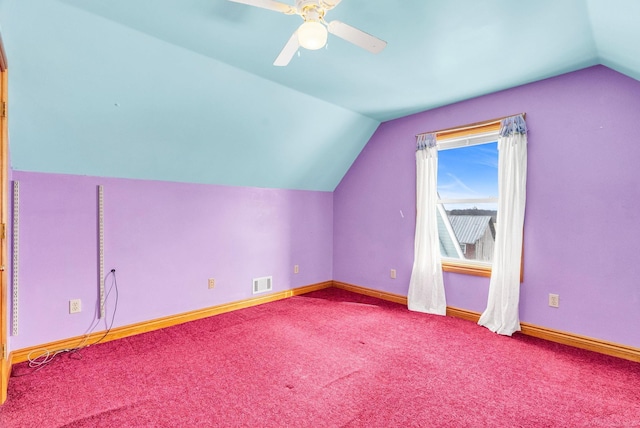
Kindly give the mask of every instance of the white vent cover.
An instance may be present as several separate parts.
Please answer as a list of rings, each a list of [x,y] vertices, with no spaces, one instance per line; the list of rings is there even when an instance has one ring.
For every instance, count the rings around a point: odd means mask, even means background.
[[[272,289],[272,276],[267,276],[269,277],[254,278],[253,281],[253,294],[262,293],[262,292],[271,291]]]

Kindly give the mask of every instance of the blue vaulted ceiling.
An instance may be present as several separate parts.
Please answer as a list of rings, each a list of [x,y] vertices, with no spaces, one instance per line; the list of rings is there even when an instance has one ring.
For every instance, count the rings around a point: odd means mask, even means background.
[[[301,22],[298,18],[223,0],[0,0],[0,27],[10,66],[10,140],[13,169],[247,186],[333,191],[380,122],[591,66],[600,63],[640,80],[640,2],[634,0],[542,0],[523,2],[508,0],[405,0],[401,2],[370,0],[343,0],[326,18],[341,20],[388,41],[388,47],[376,56],[331,36],[326,50],[302,52],[285,68],[271,66],[289,36]]]

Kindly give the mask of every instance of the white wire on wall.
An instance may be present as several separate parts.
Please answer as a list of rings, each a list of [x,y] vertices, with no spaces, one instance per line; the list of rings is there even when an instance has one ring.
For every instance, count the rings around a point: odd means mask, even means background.
[[[66,353],[75,354],[84,349],[90,346],[96,345],[104,340],[110,332],[113,327],[118,306],[119,294],[116,276],[115,269],[111,269],[102,282],[106,283],[109,278],[111,278],[111,283],[106,293],[105,300],[107,302],[112,292],[114,292],[114,304],[111,319],[108,325],[105,319],[105,332],[101,337],[92,343],[88,343],[93,332],[99,324],[99,319],[97,314],[89,327],[76,346],[69,348],[53,351],[43,348],[38,349],[31,351],[27,357],[29,367],[35,369],[26,373],[12,376],[19,377],[34,373],[50,364],[58,355]],[[105,302],[105,309],[107,306]]]

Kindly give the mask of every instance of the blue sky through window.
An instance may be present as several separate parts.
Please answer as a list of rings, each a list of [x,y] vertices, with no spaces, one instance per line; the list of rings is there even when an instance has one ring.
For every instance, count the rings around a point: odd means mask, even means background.
[[[498,198],[498,157],[497,142],[445,150],[439,150],[438,155],[438,191],[441,199]]]

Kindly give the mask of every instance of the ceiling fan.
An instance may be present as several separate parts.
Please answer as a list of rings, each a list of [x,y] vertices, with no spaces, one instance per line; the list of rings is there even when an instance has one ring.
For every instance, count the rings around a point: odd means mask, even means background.
[[[333,34],[372,53],[378,53],[384,49],[387,44],[386,42],[347,24],[336,20],[327,23],[324,19],[326,12],[337,6],[342,0],[296,0],[294,6],[272,0],[230,0],[230,1],[249,5],[279,12],[289,15],[297,14],[303,18],[304,22],[292,35],[274,62],[274,66],[287,66],[300,47],[312,50],[320,49],[325,46],[327,39],[327,33]]]

